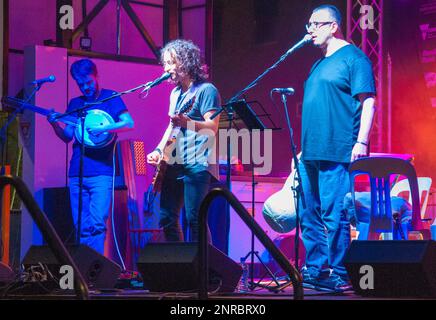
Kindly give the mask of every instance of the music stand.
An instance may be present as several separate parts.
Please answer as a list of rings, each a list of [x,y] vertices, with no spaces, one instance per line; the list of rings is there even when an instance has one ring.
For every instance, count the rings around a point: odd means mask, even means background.
[[[267,117],[275,127],[270,130],[276,130],[278,129],[273,122],[269,114],[265,113],[265,111],[262,107],[264,113],[258,116],[248,103],[243,99],[222,106],[228,115],[227,119],[220,120],[221,123],[227,123],[227,128],[230,130],[234,121],[238,130],[242,125],[250,132],[250,145],[251,157],[253,148],[252,134],[253,130],[258,130],[263,131],[268,129],[259,117]],[[256,284],[254,281],[254,257],[256,257],[276,284],[278,286],[279,284],[276,278],[272,272],[262,260],[257,251],[254,250],[254,242],[255,240],[253,231],[251,234],[251,249],[244,258],[240,258],[246,261],[248,257],[251,257],[251,266],[249,270],[250,274],[250,280],[249,289],[252,290],[257,286],[262,287],[267,287],[260,284],[261,278]],[[257,183],[255,180],[254,164],[251,160],[252,194],[252,216],[255,220],[255,187]],[[231,154],[230,149],[229,135],[227,135],[227,186],[230,191],[231,189],[230,177],[231,175],[231,167],[230,158]],[[227,204],[227,212],[229,216],[229,207]]]

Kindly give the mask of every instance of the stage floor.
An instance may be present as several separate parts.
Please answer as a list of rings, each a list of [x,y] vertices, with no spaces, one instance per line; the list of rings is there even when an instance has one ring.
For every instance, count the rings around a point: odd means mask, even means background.
[[[109,289],[105,290],[89,290],[89,300],[112,300],[127,301],[132,300],[136,301],[141,300],[168,300],[177,301],[197,300],[197,292],[190,293],[162,292],[162,293],[139,289]],[[289,286],[280,292],[276,293],[266,289],[261,288],[246,292],[240,292],[221,294],[209,294],[209,300],[216,302],[229,300],[239,302],[258,300],[267,301],[285,301],[294,299],[292,286]],[[434,299],[411,297],[364,297],[357,295],[352,291],[341,293],[322,292],[304,288],[304,300],[337,300],[344,301],[381,300],[436,300]],[[18,293],[11,293],[0,299],[1,300],[76,300],[77,298],[74,292],[70,291],[68,293],[64,292],[54,292],[46,294],[26,292],[26,294]]]

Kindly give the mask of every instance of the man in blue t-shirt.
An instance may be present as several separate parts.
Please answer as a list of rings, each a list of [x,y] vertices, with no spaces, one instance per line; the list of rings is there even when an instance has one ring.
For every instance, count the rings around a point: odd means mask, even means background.
[[[206,81],[207,75],[201,63],[200,51],[198,47],[190,41],[184,40],[175,40],[170,42],[162,49],[161,60],[165,71],[171,75],[170,82],[176,85],[171,94],[169,110],[170,122],[163,136],[156,149],[146,157],[149,164],[158,165],[163,158],[168,164],[162,183],[160,205],[160,225],[163,229],[166,241],[183,241],[184,237],[179,222],[181,207],[185,205],[186,217],[190,233],[189,241],[198,241],[198,214],[201,203],[208,191],[212,177],[219,179],[215,155],[215,135],[218,130],[219,116],[211,119],[216,110],[220,108],[220,97],[217,89],[210,83]],[[191,107],[187,114],[177,114],[187,106]]]
[[[371,63],[362,51],[344,40],[341,28],[341,14],[335,6],[323,5],[314,10],[306,27],[308,32],[312,37],[313,44],[322,50],[323,57],[313,65],[304,88],[301,143],[302,149],[302,157],[299,165],[306,204],[305,210],[300,203],[302,237],[306,250],[306,261],[302,271],[304,285],[312,288],[331,290],[341,292],[351,288],[346,270],[343,264],[343,259],[350,242],[350,225],[344,207],[344,197],[350,188],[348,169],[350,162],[368,155],[369,137],[375,111],[375,86]]]
[[[49,114],[48,119],[58,137],[68,144],[75,137],[73,148],[73,154],[70,161],[69,174],[69,182],[71,203],[73,218],[76,228],[78,227],[79,207],[79,191],[81,147],[81,141],[85,141],[83,161],[82,205],[80,243],[85,244],[103,255],[106,230],[106,222],[110,208],[113,183],[113,154],[117,132],[134,129],[134,122],[121,98],[118,97],[86,109],[87,111],[85,126],[86,132],[82,140],[80,127],[70,124],[63,126],[55,119],[56,113]],[[100,88],[98,82],[96,65],[90,59],[81,59],[71,65],[70,72],[77,84],[83,95],[72,99],[68,104],[67,113],[83,107],[85,103],[94,102],[104,99],[114,94],[114,91]],[[93,123],[93,119],[100,121]]]

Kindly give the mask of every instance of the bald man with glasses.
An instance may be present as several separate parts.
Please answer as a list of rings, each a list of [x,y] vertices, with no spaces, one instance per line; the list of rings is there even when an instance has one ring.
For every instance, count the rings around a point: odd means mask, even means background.
[[[344,208],[344,197],[350,190],[350,182],[348,172],[349,163],[368,154],[369,138],[375,111],[375,85],[371,62],[361,50],[345,41],[341,29],[341,14],[335,6],[323,5],[314,10],[306,27],[314,45],[322,51],[323,57],[315,62],[305,83],[304,89],[301,144],[302,157],[299,165],[307,208],[300,207],[302,237],[306,250],[306,259],[302,271],[304,286],[323,291],[343,292],[351,288],[346,270],[343,264],[343,259],[350,242],[350,224]]]

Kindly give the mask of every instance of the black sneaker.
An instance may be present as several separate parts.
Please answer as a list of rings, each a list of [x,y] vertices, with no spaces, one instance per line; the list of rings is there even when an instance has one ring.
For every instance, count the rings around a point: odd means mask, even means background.
[[[316,287],[315,288],[316,290],[323,291],[339,293],[341,293],[352,290],[352,287],[350,283],[346,280],[339,276],[335,274],[331,274],[329,278],[323,279],[319,279]]]
[[[313,274],[309,273],[307,269],[305,268],[304,267],[301,271],[301,273],[303,280],[302,284],[303,288],[312,289],[316,289],[317,286],[319,281],[319,276],[314,276]]]

